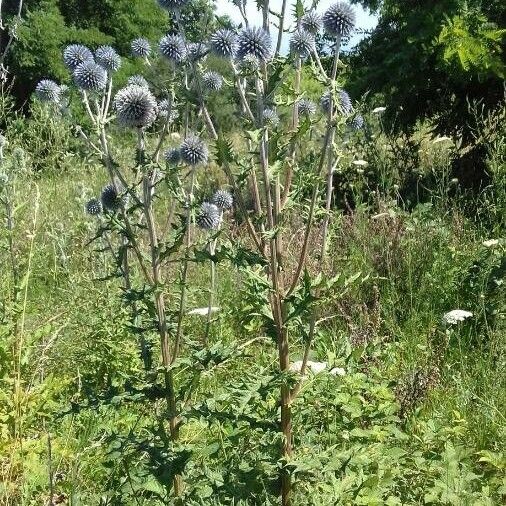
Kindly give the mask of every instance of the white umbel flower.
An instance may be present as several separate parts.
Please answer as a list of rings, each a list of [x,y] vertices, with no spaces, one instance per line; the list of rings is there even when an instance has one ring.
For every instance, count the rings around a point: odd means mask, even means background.
[[[449,325],[455,325],[473,316],[473,313],[465,310],[456,309],[443,314],[443,323]]]

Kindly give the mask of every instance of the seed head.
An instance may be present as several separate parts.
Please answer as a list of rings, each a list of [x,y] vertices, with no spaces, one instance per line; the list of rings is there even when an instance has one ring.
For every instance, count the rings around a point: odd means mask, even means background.
[[[103,209],[102,204],[100,200],[96,198],[92,198],[87,202],[85,206],[86,212],[90,215],[95,216],[101,214]]]
[[[337,2],[328,9],[323,16],[323,23],[325,31],[332,37],[349,36],[355,26],[356,18],[354,9],[346,2]]]
[[[235,54],[237,37],[235,33],[231,30],[227,29],[220,29],[213,34],[210,39],[210,51],[217,56],[225,58],[233,58]]]
[[[205,202],[201,204],[200,211],[196,218],[196,222],[199,227],[206,230],[215,230],[219,228],[221,221],[221,213],[218,207],[211,203]]]
[[[136,38],[131,43],[131,52],[132,56],[137,57],[145,58],[149,56],[151,51],[151,47],[150,43],[147,39],[143,38]]]
[[[95,52],[95,59],[98,64],[103,67],[106,71],[111,72],[115,72],[120,68],[121,64],[121,57],[117,53],[113,47],[109,46],[100,46]]]
[[[301,19],[301,27],[308,32],[314,34],[318,33],[320,31],[322,24],[322,18],[315,10],[311,10],[305,14]]]
[[[188,0],[158,0],[159,5],[163,8],[169,11],[176,11],[181,9],[190,1]]]
[[[312,52],[315,46],[315,41],[314,37],[310,32],[303,30],[298,30],[293,33],[290,42],[290,51],[294,54],[304,58],[308,57]]]
[[[94,59],[93,55],[90,49],[83,45],[77,44],[73,44],[66,47],[63,53],[63,59],[65,64],[71,71],[75,70],[77,66],[87,61],[93,61]]]
[[[128,85],[117,93],[114,99],[114,107],[116,111],[118,122],[125,127],[133,127],[142,128],[150,126],[156,118],[157,110],[157,103],[155,98],[147,88],[135,85]]]
[[[276,111],[270,108],[266,108],[263,112],[263,119],[265,124],[270,126],[275,127],[279,124],[279,117],[276,112]]]
[[[185,60],[186,56],[186,47],[184,39],[178,35],[166,35],[160,40],[159,47],[160,52],[162,55],[164,57],[172,63],[176,64],[180,64]]]
[[[40,81],[37,85],[35,89],[35,93],[38,99],[43,102],[47,102],[58,103],[60,99],[61,95],[61,89],[59,85],[55,82],[49,79],[45,79]]]
[[[74,81],[78,87],[84,90],[97,91],[104,89],[107,83],[107,72],[103,67],[91,60],[88,60],[76,67],[73,74]]]
[[[181,154],[179,149],[175,148],[171,148],[171,149],[166,150],[164,154],[164,157],[167,163],[173,165],[177,165],[181,160]]]
[[[261,28],[253,27],[247,27],[240,32],[237,43],[237,52],[236,52],[238,59],[242,60],[247,55],[252,55],[260,61],[265,62],[270,58],[271,52],[271,39],[269,34]]]
[[[122,197],[121,194],[125,190],[119,181],[115,181],[115,185],[111,184],[106,185],[102,190],[100,199],[101,201],[102,209],[112,212],[115,212],[119,210],[122,204],[126,203],[126,197]]]
[[[317,108],[316,104],[312,101],[308,99],[303,98],[298,101],[297,106],[297,110],[299,115],[304,116],[309,116],[315,114]]]
[[[134,75],[130,77],[129,76],[127,83],[129,85],[134,85],[142,87],[150,89],[149,88],[149,84],[147,81],[143,76],[139,75]]]
[[[337,103],[335,103],[335,96],[332,101],[334,109],[346,115],[352,111],[352,103],[350,97],[346,91],[341,89],[337,93]],[[320,100],[320,105],[322,109],[325,114],[329,114],[330,109],[331,95],[330,91],[326,91],[322,96]]]
[[[199,137],[193,135],[189,135],[183,142],[180,148],[180,152],[182,161],[188,165],[194,166],[201,164],[206,164],[208,159],[208,149],[206,145]]]
[[[206,91],[219,91],[223,84],[223,77],[219,73],[212,71],[208,71],[203,74],[202,79],[203,86]]]
[[[233,196],[229,192],[220,189],[215,192],[211,200],[212,204],[223,210],[230,210],[233,205]]]

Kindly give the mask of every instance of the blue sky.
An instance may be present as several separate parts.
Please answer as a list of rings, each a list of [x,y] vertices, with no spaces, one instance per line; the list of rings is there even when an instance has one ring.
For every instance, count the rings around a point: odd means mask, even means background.
[[[370,14],[360,6],[354,5],[357,16],[357,28],[364,29],[373,29],[377,22],[376,17]],[[240,23],[242,19],[237,8],[228,0],[216,0],[217,14],[226,14],[235,22]],[[251,25],[261,25],[262,20],[261,15],[256,8],[256,2],[253,0],[249,0],[247,6],[247,15]],[[318,12],[323,13],[336,0],[321,0],[318,7]],[[280,12],[282,0],[270,0],[270,9]],[[352,47],[359,42],[362,36],[356,33],[351,39],[348,48]],[[289,36],[288,34],[284,36],[283,47],[287,47]],[[292,2],[289,2],[287,9],[289,12],[293,12]],[[289,26],[293,25],[293,19],[290,15]]]

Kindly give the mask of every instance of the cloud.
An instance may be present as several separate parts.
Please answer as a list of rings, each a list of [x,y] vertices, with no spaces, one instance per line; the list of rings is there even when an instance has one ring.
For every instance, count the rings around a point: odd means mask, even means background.
[[[239,24],[243,21],[238,9],[230,0],[216,0],[217,14],[222,15],[228,15],[234,22]],[[357,15],[357,28],[369,30],[375,27],[377,23],[377,18],[369,13],[360,6],[354,5]],[[257,10],[255,1],[249,0],[245,9],[250,25],[261,25],[262,21],[262,14]],[[286,25],[287,30],[293,27],[294,21],[292,14],[293,8],[293,2],[287,2],[287,12],[289,15]],[[332,0],[322,0],[319,4],[317,10],[322,13],[335,2]],[[270,9],[280,13],[282,0],[270,0]],[[357,44],[364,36],[361,34],[354,34],[346,48],[350,48]],[[283,41],[283,48],[287,48],[289,36],[285,33]],[[276,27],[272,25],[271,33],[277,33]],[[271,25],[273,20],[278,21],[271,15]]]

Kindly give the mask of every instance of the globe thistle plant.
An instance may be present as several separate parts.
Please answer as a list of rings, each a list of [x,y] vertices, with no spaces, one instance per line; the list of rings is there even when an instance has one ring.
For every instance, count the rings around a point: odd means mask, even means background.
[[[207,54],[209,50],[206,44],[199,42],[194,42],[187,44],[187,58],[192,61],[196,62],[203,59]]]
[[[95,58],[96,62],[108,72],[115,72],[120,68],[121,64],[121,57],[117,53],[113,47],[109,46],[100,46],[95,52]]]
[[[232,209],[233,203],[233,196],[229,192],[220,189],[215,192],[210,202],[223,211]]]
[[[114,99],[114,107],[116,111],[118,122],[125,127],[131,127],[142,128],[150,126],[156,118],[157,110],[157,103],[155,98],[147,88],[135,85],[129,85],[118,91]]]
[[[78,44],[73,44],[66,47],[63,53],[63,59],[66,66],[72,71],[73,71],[81,64],[87,61],[94,61],[93,53],[86,46]]]
[[[145,58],[149,57],[151,51],[151,47],[150,43],[147,39],[143,38],[135,38],[131,43],[131,52],[132,56],[136,57]]]
[[[355,25],[356,17],[354,9],[346,2],[337,2],[328,9],[323,16],[323,25],[326,33],[332,37],[341,37],[350,35]]]
[[[102,190],[100,199],[101,203],[101,206],[104,211],[117,212],[126,201],[126,199],[120,195],[123,191],[123,186],[118,182],[116,180],[114,186],[112,183],[105,186]]]
[[[102,204],[100,200],[96,198],[92,198],[86,203],[85,207],[87,214],[91,215],[92,216],[96,216],[101,214],[103,209]]]
[[[84,90],[97,91],[104,89],[107,83],[107,72],[103,67],[91,60],[88,60],[76,67],[73,74],[74,81],[78,87]]]
[[[35,89],[35,93],[37,97],[40,101],[45,102],[58,103],[60,99],[61,95],[61,89],[59,85],[55,82],[49,79],[45,79],[40,81],[37,85]]]
[[[243,59],[239,60],[239,65],[241,73],[247,75],[257,72],[260,66],[259,61],[254,55],[248,54]]]
[[[181,9],[187,4],[189,0],[158,0],[158,4],[163,8],[171,12],[180,10]]]
[[[251,55],[261,62],[267,61],[271,55],[271,39],[269,34],[261,28],[253,27],[247,27],[240,32],[237,42],[237,50],[236,54],[238,59],[243,60],[247,55]]]
[[[312,101],[308,99],[303,98],[298,101],[297,106],[297,110],[299,115],[303,116],[307,116],[314,115],[316,112],[317,107],[315,103]]]
[[[320,31],[322,24],[322,18],[315,10],[311,10],[306,13],[301,19],[300,24],[302,29],[314,35]]]
[[[178,118],[179,114],[177,110],[174,106],[174,103],[166,99],[162,99],[158,104],[158,113],[159,117],[166,119],[170,123],[174,121]]]
[[[129,85],[134,85],[146,88],[149,88],[149,84],[146,79],[142,76],[137,74],[128,78],[127,83]]]
[[[315,46],[315,41],[314,37],[310,32],[303,30],[296,30],[293,34],[290,40],[290,51],[294,54],[304,58],[308,57],[312,52]]]
[[[208,149],[205,143],[198,137],[193,134],[185,139],[181,145],[180,150],[181,157],[182,161],[188,165],[193,166],[201,164],[206,164],[208,159]]]
[[[202,79],[203,86],[205,90],[211,92],[220,90],[223,84],[223,77],[219,73],[212,71],[208,71],[203,74]]]
[[[199,227],[205,230],[216,230],[220,227],[222,213],[218,207],[214,204],[207,202],[201,204],[200,210],[196,218],[196,222]]]
[[[164,157],[166,162],[171,165],[177,165],[181,160],[181,154],[179,149],[177,148],[170,148],[164,152]]]
[[[184,39],[179,35],[166,35],[160,40],[159,47],[160,52],[166,59],[172,63],[176,64],[180,64],[185,60],[186,56],[186,45]]]
[[[334,108],[346,115],[352,112],[352,104],[351,99],[348,94],[345,90],[339,90],[337,93],[337,105],[335,102],[335,97],[333,100],[333,104]],[[329,114],[330,110],[331,95],[330,91],[326,91],[322,96],[320,100],[320,105],[322,109],[325,114]]]
[[[364,119],[362,115],[358,114],[357,115],[353,117],[350,123],[351,128],[355,130],[359,130],[363,128],[364,124]]]
[[[276,112],[276,111],[271,108],[265,108],[263,112],[263,119],[265,124],[270,126],[275,127],[279,124],[279,117]]]
[[[233,58],[236,50],[237,36],[232,30],[226,29],[220,29],[213,34],[210,39],[210,51],[217,56],[224,58]]]

